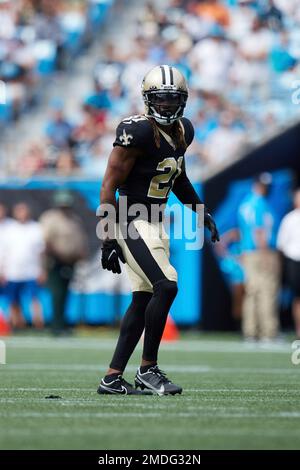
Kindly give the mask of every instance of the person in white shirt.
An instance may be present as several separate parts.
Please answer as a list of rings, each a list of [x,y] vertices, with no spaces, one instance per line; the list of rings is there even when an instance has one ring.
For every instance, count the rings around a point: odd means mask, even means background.
[[[5,279],[3,273],[3,263],[4,247],[5,235],[6,231],[9,227],[12,222],[12,218],[11,220],[7,215],[7,210],[6,206],[2,203],[0,203],[0,288],[1,286],[2,288],[5,283]]]
[[[297,337],[300,338],[300,188],[296,190],[294,197],[294,209],[284,217],[279,228],[277,240],[277,249],[284,255],[286,267],[286,279],[294,294],[294,299],[292,308]]]
[[[229,74],[230,68],[234,58],[234,45],[224,37],[221,32],[216,31],[215,33],[213,30],[210,36],[197,42],[191,51],[188,57],[190,66],[195,70],[195,85],[201,90],[212,93],[219,93],[223,91]]]
[[[21,328],[25,326],[25,320],[22,314],[21,303],[24,293],[29,295],[31,300],[32,324],[39,329],[43,326],[43,320],[40,303],[38,300],[38,284],[44,282],[44,276],[42,266],[42,256],[45,246],[41,227],[39,223],[31,220],[29,206],[24,203],[17,203],[13,209],[13,215],[14,219],[6,229],[2,238],[2,274],[5,281],[5,294],[10,306],[10,313],[9,318],[12,326],[16,328]]]

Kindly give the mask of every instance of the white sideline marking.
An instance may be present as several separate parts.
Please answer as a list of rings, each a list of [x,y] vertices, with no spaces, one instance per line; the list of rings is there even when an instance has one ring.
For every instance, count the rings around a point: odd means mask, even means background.
[[[12,387],[3,387],[5,388],[0,387],[0,392],[3,391],[28,392],[33,391],[41,392],[39,391],[46,391],[44,392],[51,391],[70,391],[77,392],[75,391],[90,392],[95,391],[95,389],[91,388],[56,388],[46,387],[42,388],[34,387],[20,387],[16,388]]]
[[[8,364],[4,370],[37,370],[60,371],[79,371],[83,372],[98,371],[103,371],[107,370],[107,365],[76,364],[54,364],[32,363],[22,364]],[[175,366],[173,365],[168,367],[168,371],[173,372],[177,372],[181,373],[188,372],[208,372],[211,368],[208,366]],[[133,366],[129,366],[125,369],[129,372],[137,372],[137,367]]]
[[[199,340],[180,340],[174,343],[162,342],[161,351],[199,352],[206,352],[243,353],[290,353],[290,342],[264,346],[258,344],[249,346],[241,341],[226,341],[204,340],[199,337]],[[21,338],[14,337],[6,339],[7,348],[38,349],[72,349],[101,350],[110,350],[115,347],[117,339],[103,339],[99,337],[99,340],[84,338],[48,338],[50,337],[42,338],[31,337]],[[140,342],[137,348],[139,351],[142,347],[142,345]]]
[[[46,435],[53,437],[53,430],[55,425],[55,435],[69,436],[71,431],[67,428],[56,427],[58,426],[54,423],[51,427],[48,422],[47,427],[43,427],[43,436]],[[257,435],[257,430],[249,429],[235,429],[233,427],[230,429],[226,428],[226,436],[250,436]],[[214,428],[212,429],[206,429],[199,427],[195,429],[199,436],[219,436],[224,438],[224,428],[219,430]],[[10,427],[5,430],[6,435],[10,435],[14,438],[17,436],[24,437],[24,428],[21,428],[17,425],[10,425]],[[282,434],[281,429],[264,429],[263,432],[264,436],[273,437],[281,436]],[[105,428],[101,429],[97,423],[92,423],[89,427],[89,432],[97,432],[97,435],[104,434],[107,432]],[[285,429],[284,436],[287,437],[295,438],[295,433],[294,429]],[[182,428],[172,429],[172,435],[182,435]],[[75,426],[72,430],[72,435],[77,433],[82,434],[82,430]],[[135,434],[136,430],[127,429],[126,433]],[[226,423],[224,423],[225,427]]]
[[[110,402],[100,401],[99,397],[94,398],[80,398],[74,399],[63,398],[50,400],[52,404],[58,407],[80,407],[115,408],[120,408],[120,404],[118,401]],[[146,409],[153,410],[153,407],[168,412],[173,409],[177,410],[178,406],[178,401],[171,402],[157,401],[153,404],[147,397],[147,403],[134,400],[129,400],[124,406],[131,408]],[[188,397],[184,397],[184,409],[187,411],[202,411],[206,412],[215,411],[216,413],[223,412],[222,408],[217,405],[209,404],[209,402],[215,402],[216,398],[202,398],[201,401],[202,405],[198,404],[189,404],[189,402],[195,402],[195,398]],[[0,404],[13,404],[17,403],[22,404],[42,404],[48,407],[50,402],[45,397],[27,398],[18,397],[4,398],[0,398]],[[232,411],[244,412],[246,406],[231,406],[230,403],[236,403],[236,399],[226,399],[226,412]],[[261,398],[260,402],[267,403],[283,403],[290,400],[290,398]],[[251,402],[258,402],[257,396],[250,399],[245,399],[245,404]]]
[[[219,373],[255,373],[284,374],[297,373],[295,367],[279,368],[260,368],[238,367],[213,367],[206,365],[201,366],[191,365],[173,365],[175,364],[166,366],[167,372],[174,373],[206,373],[210,372]],[[62,371],[67,371],[94,372],[92,371],[101,372],[107,370],[107,365],[76,364],[55,364],[33,363],[26,363],[22,364],[8,364],[4,367],[3,371],[26,370],[32,370],[55,371],[55,372]],[[136,372],[137,367],[133,366],[128,366],[126,370],[128,372]],[[162,366],[163,370],[164,366]]]
[[[15,412],[11,413],[7,412],[0,412],[0,417],[5,418],[43,418],[41,419],[50,418],[65,418],[69,419],[84,418],[94,419],[103,418],[122,418],[126,417],[135,418],[161,418],[161,412],[153,412],[149,413],[145,412],[137,413],[139,412],[126,412],[122,413],[110,412],[82,412],[78,413],[58,412],[48,412],[44,413],[38,412]],[[193,418],[197,417],[204,418],[210,417],[227,419],[246,418],[262,419],[263,418],[294,418],[298,419],[300,416],[300,411],[286,411],[267,413],[240,412],[234,413],[222,412],[221,410],[215,409],[211,412],[201,412],[201,416],[195,416],[195,412],[182,412],[168,413],[167,417],[186,418]]]
[[[188,388],[184,388],[184,392],[205,393],[242,393],[251,393],[276,394],[280,393],[295,394],[299,395],[299,391],[296,389],[276,389],[272,390],[260,389],[238,388],[233,389],[229,388],[194,388],[192,389]],[[36,387],[0,387],[0,391],[7,392],[7,391],[14,392],[44,392],[57,391],[82,392],[86,392],[95,393],[96,387],[86,388],[71,387],[67,388],[61,387],[44,387],[40,388]]]

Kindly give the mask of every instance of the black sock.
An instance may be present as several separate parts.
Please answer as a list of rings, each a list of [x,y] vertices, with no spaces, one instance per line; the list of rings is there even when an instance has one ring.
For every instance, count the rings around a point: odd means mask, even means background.
[[[149,368],[153,367],[157,365],[157,363],[153,363],[153,364],[146,365],[144,366],[140,366],[140,371],[142,374],[148,371],[149,369]]]
[[[177,283],[166,279],[158,282],[153,286],[154,293],[150,301],[147,306],[145,313],[145,330],[143,354],[143,359],[149,362],[157,362],[158,351],[169,311],[173,301],[177,293]]]
[[[145,326],[145,311],[148,304],[152,297],[152,293],[139,291],[141,292],[133,292],[132,302],[128,308],[127,311],[122,320],[119,338],[112,360],[110,364],[110,368],[124,371],[129,359],[133,352],[141,336]]]
[[[119,375],[122,375],[121,371],[120,373],[116,373],[110,374],[105,376],[104,379],[106,383],[110,383],[117,379]]]

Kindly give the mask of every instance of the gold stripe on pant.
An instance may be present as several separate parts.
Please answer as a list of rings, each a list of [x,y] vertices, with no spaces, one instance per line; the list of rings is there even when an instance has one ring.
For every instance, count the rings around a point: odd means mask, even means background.
[[[177,282],[177,272],[170,262],[170,257],[169,238],[165,230],[162,222],[153,223],[143,220],[136,220],[132,223],[150,252],[152,257],[160,268],[164,276],[169,280]],[[122,249],[126,262],[126,269],[131,283],[132,291],[140,291],[153,292],[153,285],[150,280],[144,272],[142,263],[137,262],[134,255],[134,250],[129,250],[128,246],[126,242],[119,226],[117,226],[116,235],[117,240]],[[134,247],[134,242],[132,241],[130,245]]]

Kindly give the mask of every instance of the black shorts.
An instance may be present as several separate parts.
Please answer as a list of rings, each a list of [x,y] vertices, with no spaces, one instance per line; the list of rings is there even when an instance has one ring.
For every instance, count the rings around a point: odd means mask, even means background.
[[[286,276],[286,282],[290,288],[291,288],[296,297],[300,297],[300,261],[295,261],[291,259],[287,258],[286,257],[285,263],[286,267],[285,272]]]

